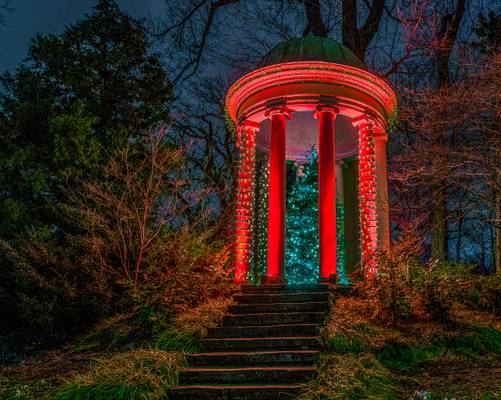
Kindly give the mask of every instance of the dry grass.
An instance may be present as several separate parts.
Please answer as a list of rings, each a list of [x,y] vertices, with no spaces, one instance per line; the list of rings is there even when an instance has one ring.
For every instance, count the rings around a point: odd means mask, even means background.
[[[492,399],[496,399],[501,398],[501,362],[482,362],[465,359],[452,360],[448,359],[427,363],[426,367],[410,370],[412,371],[401,371],[394,376],[401,386],[405,388],[409,399],[413,395],[420,392],[434,393],[442,399],[449,395],[457,399],[466,399],[470,400],[479,399],[488,399],[483,395],[489,393]]]
[[[109,358],[104,358],[98,359],[88,372],[77,377],[76,382],[82,386],[90,386],[100,384],[104,382],[110,385],[117,385],[133,386],[145,384],[149,385],[158,389],[167,383],[173,385],[172,371],[175,371],[183,363],[183,357],[180,353],[159,351],[151,349],[137,349],[117,354]]]
[[[88,353],[83,354],[78,352],[77,352],[73,346],[55,351],[50,351],[41,355],[26,360],[17,365],[0,368],[0,376],[7,378],[16,378],[28,381],[38,379],[55,380],[60,381],[65,378],[73,376],[86,371],[91,363],[98,355],[98,353]]]
[[[360,356],[350,355],[330,355],[324,356],[320,359],[318,367],[318,378],[305,386],[298,400],[317,400],[330,399],[334,400],[349,399],[396,399],[395,393],[399,392],[390,372],[382,366],[374,356],[369,354]]]
[[[226,313],[228,307],[233,302],[232,298],[222,297],[221,298],[211,299],[200,305],[191,309],[187,310],[175,318],[173,328],[177,331],[199,337],[203,337],[206,335],[209,328],[216,327]]]
[[[445,330],[440,324],[429,321],[421,321],[417,320],[407,324],[400,324],[399,327],[390,326],[378,319],[377,305],[371,300],[366,298],[362,299],[354,297],[340,297],[332,308],[321,336],[326,340],[332,339],[337,335],[341,335],[352,338],[356,338],[373,348],[381,347],[386,342],[392,340],[412,345],[416,342],[407,334],[412,333],[412,337],[419,339],[420,343],[431,341],[437,334],[440,334]]]
[[[319,361],[319,377],[305,387],[301,400],[346,399],[418,399],[438,400],[454,398],[458,399],[493,399],[501,397],[501,344],[500,340],[501,320],[492,313],[470,309],[456,302],[452,306],[451,316],[453,324],[445,324],[435,321],[428,313],[412,314],[412,318],[395,322],[380,317],[377,301],[367,296],[347,296],[338,298],[334,304],[321,334],[329,350]]]
[[[167,389],[177,384],[177,371],[184,363],[184,358],[182,354],[174,352],[167,352],[149,349],[136,349],[114,355],[110,357],[98,359],[88,372],[75,377],[70,381],[53,397],[58,400],[89,399],[146,399],[151,400],[165,398]]]
[[[454,303],[452,310],[452,315],[455,321],[468,325],[487,326],[495,328],[501,331],[501,318],[492,313],[486,311],[478,310],[473,310],[460,304]]]

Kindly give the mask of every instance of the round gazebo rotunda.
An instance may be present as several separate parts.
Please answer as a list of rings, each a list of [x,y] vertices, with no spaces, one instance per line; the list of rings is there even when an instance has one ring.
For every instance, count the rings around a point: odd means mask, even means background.
[[[305,163],[313,147],[318,153],[319,278],[323,281],[332,281],[337,274],[336,215],[336,196],[344,208],[345,235],[350,239],[349,253],[352,266],[361,262],[370,277],[377,271],[377,256],[381,251],[389,249],[389,225],[386,157],[387,125],[396,108],[396,95],[385,81],[368,71],[364,64],[346,47],[330,39],[310,35],[302,38],[295,38],[278,45],[263,58],[258,69],[245,75],[232,86],[227,94],[226,103],[230,116],[237,124],[237,143],[240,153],[236,231],[236,283],[247,281],[251,260],[251,251],[257,232],[253,232],[256,196],[254,182],[256,174],[256,159],[269,166],[268,201],[266,282],[285,283],[284,263],[285,259],[286,160]]]

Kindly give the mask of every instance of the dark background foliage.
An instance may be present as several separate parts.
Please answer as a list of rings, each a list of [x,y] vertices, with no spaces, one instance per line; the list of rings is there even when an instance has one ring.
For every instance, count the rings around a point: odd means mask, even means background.
[[[371,2],[302,0],[247,2],[237,0],[165,2],[165,14],[150,21],[134,19],[122,11],[114,0],[101,0],[87,15],[57,35],[36,35],[25,59],[15,71],[1,75],[0,116],[0,342],[8,356],[64,343],[105,318],[128,310],[142,321],[145,315],[163,322],[209,298],[225,297],[230,289],[232,229],[237,160],[234,126],[229,120],[224,103],[226,91],[235,78],[255,67],[262,56],[277,43],[292,37],[312,33],[337,39],[352,49],[373,71],[389,79],[400,96],[399,114],[392,120],[389,147],[393,243],[422,261],[437,260],[446,265],[469,263],[477,273],[499,273],[501,253],[501,214],[499,110],[499,10],[480,1],[448,0],[433,2],[375,0]],[[434,312],[446,314],[440,307],[442,296],[429,284],[429,298],[436,298]],[[0,15],[8,20],[8,7],[3,7]],[[154,157],[163,160],[161,169]],[[495,290],[481,292],[489,297]]]

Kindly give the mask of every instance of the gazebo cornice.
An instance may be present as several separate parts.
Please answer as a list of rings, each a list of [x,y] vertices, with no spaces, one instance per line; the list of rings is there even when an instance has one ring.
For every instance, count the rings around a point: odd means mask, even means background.
[[[289,98],[295,105],[294,111],[302,109],[301,98],[304,98],[304,106],[306,110],[311,104],[311,98],[333,97],[346,104],[345,109],[350,109],[350,104],[354,105],[353,111],[357,113],[363,105],[378,116],[375,118],[382,122],[388,120],[393,114],[396,108],[397,100],[392,88],[381,78],[371,73],[361,69],[336,63],[319,61],[300,61],[283,63],[264,67],[249,73],[238,80],[230,89],[226,98],[226,105],[229,113],[234,121],[238,121],[242,116],[255,118],[257,123],[265,117],[256,112],[261,104],[278,99],[286,100],[289,107]]]

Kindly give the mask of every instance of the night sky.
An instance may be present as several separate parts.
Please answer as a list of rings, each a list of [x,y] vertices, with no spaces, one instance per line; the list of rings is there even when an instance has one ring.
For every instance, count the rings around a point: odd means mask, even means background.
[[[13,0],[12,5],[14,11],[5,17],[5,26],[0,26],[0,74],[7,70],[13,70],[25,56],[31,39],[38,33],[60,33],[67,24],[75,21],[91,10],[93,6],[97,4],[97,0]],[[118,0],[119,6],[133,16],[155,18],[161,14],[164,0]]]

